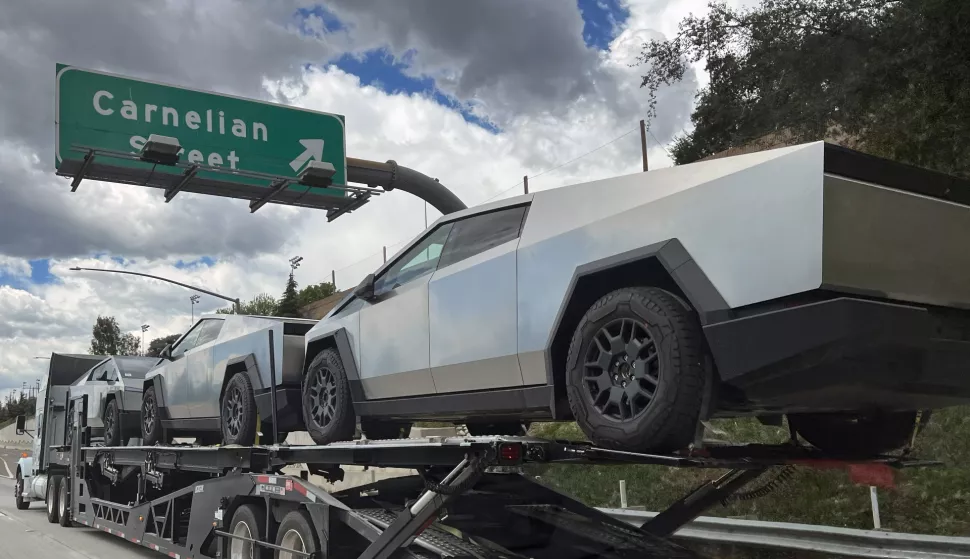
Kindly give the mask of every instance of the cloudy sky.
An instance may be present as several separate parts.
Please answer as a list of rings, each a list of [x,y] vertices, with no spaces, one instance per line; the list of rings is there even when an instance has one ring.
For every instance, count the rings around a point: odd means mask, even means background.
[[[360,210],[328,224],[321,211],[270,205],[251,215],[244,201],[184,194],[165,205],[158,190],[87,181],[73,194],[67,181],[53,174],[55,62],[345,115],[348,156],[383,161],[390,159],[438,178],[469,205],[519,193],[521,177],[529,174],[531,191],[639,171],[638,121],[646,114],[646,93],[638,87],[641,68],[631,67],[644,40],[672,34],[683,16],[704,11],[705,0],[494,0],[466,2],[435,0],[337,0],[320,4],[290,0],[158,0],[141,2],[32,0],[4,2],[0,28],[0,320],[0,391],[41,376],[50,352],[84,352],[97,315],[115,315],[123,330],[140,333],[140,324],[152,325],[146,339],[183,331],[190,323],[189,292],[174,285],[117,274],[70,272],[72,266],[119,268],[165,276],[245,299],[261,292],[281,294],[292,255],[305,257],[295,277],[301,285],[328,280],[335,270],[338,289],[349,288],[380,264],[382,247],[393,253],[424,228],[424,203],[398,190],[379,197]],[[676,86],[660,91],[659,116],[650,124],[649,155],[652,168],[671,165],[662,147],[685,129],[701,74],[692,74]],[[218,299],[202,295],[196,314],[224,306]],[[439,215],[430,208],[429,223]]]

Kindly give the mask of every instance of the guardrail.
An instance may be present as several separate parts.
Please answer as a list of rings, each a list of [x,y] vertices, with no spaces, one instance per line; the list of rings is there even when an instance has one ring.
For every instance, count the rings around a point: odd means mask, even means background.
[[[951,559],[970,558],[970,537],[955,537],[909,534],[802,524],[745,520],[709,517],[699,517],[676,532],[673,537],[694,541],[820,552],[855,557],[890,559]],[[654,517],[657,513],[621,509],[601,508],[600,510],[614,518],[633,524],[639,525]]]

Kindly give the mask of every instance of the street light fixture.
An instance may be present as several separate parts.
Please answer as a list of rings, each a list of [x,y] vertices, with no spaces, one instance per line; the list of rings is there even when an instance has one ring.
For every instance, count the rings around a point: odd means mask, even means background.
[[[150,278],[174,284],[192,290],[216,297],[234,303],[235,309],[237,314],[241,312],[241,304],[239,298],[233,298],[211,291],[176,281],[171,279],[149,274],[124,270],[98,268],[76,267],[71,267],[70,271],[86,271],[107,272],[133,275]]]
[[[191,295],[189,298],[191,303],[192,315],[192,322],[194,325],[194,305],[198,303],[200,299],[200,295]]]
[[[318,161],[314,160],[309,162],[303,170],[298,174],[299,183],[307,186],[318,187],[328,187],[332,185],[332,180],[335,173],[335,168],[331,163]]]
[[[151,134],[139,153],[140,158],[144,161],[166,165],[173,165],[179,161],[179,153],[182,149],[177,138],[155,134]]]
[[[304,258],[301,256],[292,257],[289,261],[292,272],[293,271],[299,267],[301,262]]]

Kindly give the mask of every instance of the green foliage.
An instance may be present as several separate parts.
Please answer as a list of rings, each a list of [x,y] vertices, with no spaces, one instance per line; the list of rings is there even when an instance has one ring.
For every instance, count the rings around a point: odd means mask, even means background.
[[[137,355],[141,339],[130,333],[122,334],[116,320],[113,316],[99,316],[92,330],[91,344],[89,350],[92,355]]]
[[[710,84],[699,92],[692,118],[695,130],[675,142],[672,152],[676,163],[685,163],[772,135],[772,143],[795,143],[830,138],[877,155],[957,175],[970,176],[970,126],[970,4],[962,0],[762,0],[756,7],[738,10],[720,2],[711,3],[708,14],[684,18],[674,38],[646,43],[638,61],[649,66],[640,85],[648,90],[652,114],[658,87],[681,80],[691,64],[702,62],[710,76]]]
[[[182,335],[180,334],[174,334],[167,336],[153,339],[148,345],[146,353],[147,356],[157,357],[165,346],[172,344]]]
[[[324,299],[336,293],[335,286],[329,282],[322,282],[318,284],[309,285],[300,290],[298,295],[299,307],[303,307],[316,301]]]
[[[239,314],[243,315],[258,316],[276,316],[278,304],[277,300],[271,295],[264,293],[260,293],[249,301],[241,304]],[[229,307],[216,310],[216,314],[235,314],[234,307]]]
[[[289,275],[284,292],[277,308],[276,316],[295,318],[299,318],[299,296],[297,283],[292,272]]]
[[[906,469],[896,472],[896,489],[878,491],[883,527],[899,532],[965,536],[970,530],[970,507],[966,506],[970,482],[970,406],[937,411],[917,439],[913,456],[943,460],[945,466]],[[865,529],[872,527],[868,487],[853,484],[845,471],[798,468],[795,477],[765,497],[712,508],[704,515],[815,524]],[[539,475],[542,482],[594,506],[619,507],[619,480],[626,480],[629,505],[656,511],[661,510],[700,484],[723,474],[724,470],[702,470],[653,466],[590,466],[556,465],[533,469],[532,474]],[[787,429],[765,426],[750,418],[711,421],[716,438],[730,442],[778,443],[787,440]],[[582,440],[582,435],[574,423],[541,423],[532,425],[531,434],[548,438]]]
[[[36,396],[26,397],[21,391],[18,395],[15,391],[11,391],[7,396],[5,401],[0,404],[0,426],[5,426],[10,423],[19,415],[34,416],[36,408]]]

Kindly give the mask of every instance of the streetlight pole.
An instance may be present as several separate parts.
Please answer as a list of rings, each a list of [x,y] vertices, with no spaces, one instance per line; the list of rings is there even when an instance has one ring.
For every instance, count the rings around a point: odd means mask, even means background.
[[[133,275],[150,278],[174,284],[192,290],[216,297],[234,303],[236,313],[241,313],[241,304],[239,299],[226,296],[212,291],[186,284],[167,278],[144,273],[122,270],[98,268],[76,267],[71,267],[70,271],[88,271],[107,272]]]
[[[198,303],[200,299],[200,295],[191,295],[189,298],[191,303],[192,315],[192,324],[194,324],[194,305]]]
[[[142,326],[141,324],[142,340],[142,349],[143,355],[146,355],[147,353],[145,345],[145,332],[151,328],[148,324],[143,324]]]

